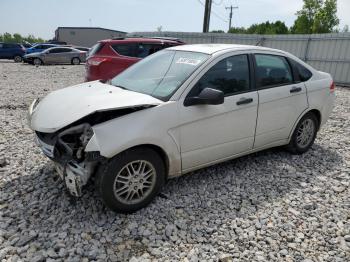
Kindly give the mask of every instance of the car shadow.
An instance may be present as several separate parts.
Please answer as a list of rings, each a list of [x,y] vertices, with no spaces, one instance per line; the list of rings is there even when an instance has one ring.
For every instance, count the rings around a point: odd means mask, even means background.
[[[8,230],[22,230],[17,225],[26,221],[26,231],[32,230],[43,237],[47,236],[48,230],[52,234],[63,232],[90,233],[103,231],[112,234],[116,232],[123,240],[128,239],[141,240],[144,236],[141,229],[123,234],[125,229],[133,221],[139,224],[148,224],[161,223],[160,228],[164,228],[169,224],[178,225],[178,230],[189,230],[192,221],[197,221],[196,225],[202,224],[203,236],[208,238],[216,229],[208,230],[208,221],[219,219],[231,220],[237,218],[255,216],[264,205],[272,205],[286,194],[301,187],[302,183],[312,184],[315,179],[321,174],[332,171],[333,167],[342,163],[342,157],[334,150],[315,144],[310,151],[302,155],[292,155],[278,148],[256,153],[209,167],[178,178],[171,179],[164,187],[161,194],[146,208],[132,214],[117,214],[107,209],[103,204],[94,189],[93,183],[88,184],[84,191],[84,195],[79,200],[69,196],[63,185],[55,174],[53,166],[49,161],[43,164],[36,170],[5,183],[1,185],[0,205],[2,206],[3,217],[10,217],[12,222]],[[153,234],[161,234],[155,228]],[[163,229],[160,239],[165,238]]]

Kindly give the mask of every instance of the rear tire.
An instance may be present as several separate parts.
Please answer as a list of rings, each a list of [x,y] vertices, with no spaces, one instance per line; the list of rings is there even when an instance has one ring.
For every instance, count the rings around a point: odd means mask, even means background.
[[[317,134],[318,128],[319,123],[317,118],[313,113],[309,112],[302,117],[296,126],[292,136],[290,142],[287,147],[287,150],[291,152],[293,154],[301,154],[309,150],[310,148],[313,144]]]
[[[163,161],[157,152],[149,148],[134,148],[126,151],[114,157],[100,167],[97,173],[96,185],[97,189],[101,196],[104,203],[115,212],[128,213],[134,212],[148,205],[155,197],[159,192],[164,184],[165,180],[165,166]]]
[[[33,64],[37,66],[42,65],[43,64],[42,60],[38,58],[34,58],[33,60]]]
[[[71,64],[74,65],[79,65],[81,61],[80,60],[78,57],[74,57],[73,59],[72,57]]]
[[[19,63],[23,61],[23,59],[20,55],[16,55],[15,57],[14,55],[14,62]]]

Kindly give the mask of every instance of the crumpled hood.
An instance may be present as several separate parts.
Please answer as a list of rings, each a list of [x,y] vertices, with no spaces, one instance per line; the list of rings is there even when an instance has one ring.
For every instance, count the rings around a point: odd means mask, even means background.
[[[94,81],[58,90],[51,93],[41,100],[35,108],[30,116],[30,125],[33,130],[50,133],[58,130],[86,116],[98,111],[106,111],[114,109],[119,109],[128,108],[136,106],[158,105],[164,102],[148,95],[130,91],[96,81]]]

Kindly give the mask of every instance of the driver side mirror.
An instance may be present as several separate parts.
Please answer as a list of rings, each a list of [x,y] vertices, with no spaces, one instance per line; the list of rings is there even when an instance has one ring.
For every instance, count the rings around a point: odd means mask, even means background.
[[[223,104],[224,102],[224,94],[222,91],[210,88],[204,88],[200,93],[198,96],[192,97],[187,97],[184,101],[184,106],[201,105],[206,105],[204,104],[211,105],[216,105]]]

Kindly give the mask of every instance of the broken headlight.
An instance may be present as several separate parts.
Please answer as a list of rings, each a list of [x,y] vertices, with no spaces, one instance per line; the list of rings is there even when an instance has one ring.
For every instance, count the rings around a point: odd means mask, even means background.
[[[78,161],[83,160],[84,156],[84,150],[87,144],[93,135],[93,130],[88,123],[83,124],[71,127],[58,134],[57,143],[56,142],[58,152],[59,152],[61,157],[65,158],[66,157],[75,159]]]

